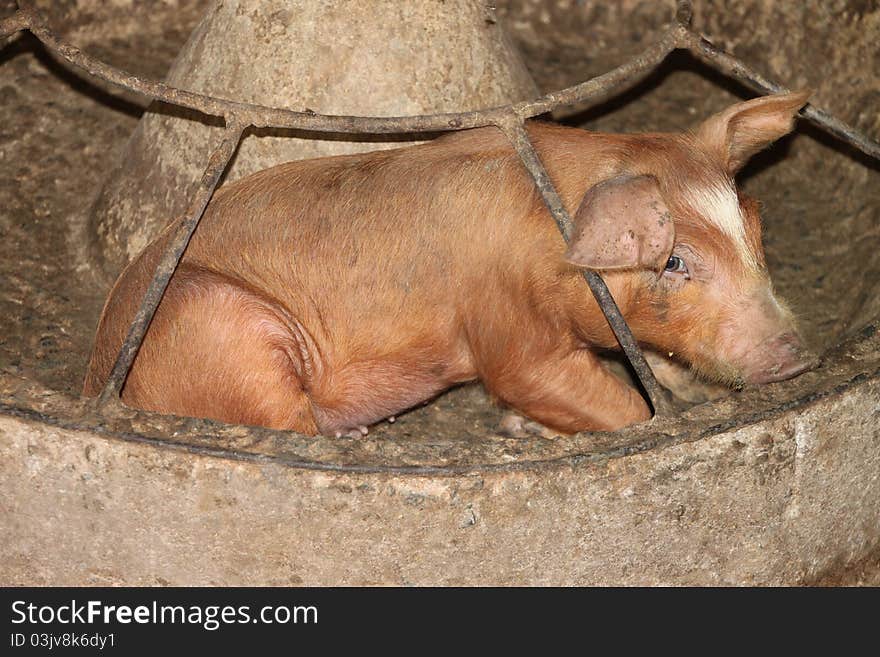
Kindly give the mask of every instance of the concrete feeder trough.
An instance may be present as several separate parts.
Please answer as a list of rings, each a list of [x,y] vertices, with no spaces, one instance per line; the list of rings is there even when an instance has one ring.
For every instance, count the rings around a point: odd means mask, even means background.
[[[615,432],[554,438],[505,438],[494,429],[501,414],[477,385],[459,388],[357,440],[302,436],[127,410],[103,417],[78,395],[97,319],[111,278],[147,237],[143,227],[179,207],[204,164],[196,151],[200,131],[208,154],[214,128],[132,95],[115,95],[59,65],[30,35],[22,34],[0,50],[0,155],[6,175],[0,184],[0,490],[0,584],[316,585],[327,584],[752,584],[880,583],[880,164],[802,122],[796,133],[757,158],[741,176],[741,187],[764,202],[765,247],[776,288],[795,310],[808,341],[823,357],[822,367],[790,381],[726,394],[693,381],[674,388],[689,403],[680,415]],[[241,100],[325,112],[412,114],[485,107],[533,96],[529,73],[542,91],[562,88],[609,70],[649,45],[670,17],[670,7],[646,0],[617,3],[508,0],[493,10],[462,0],[454,24],[426,14],[378,18],[361,37],[345,39],[345,61],[336,61],[323,40],[344,32],[325,15],[289,11],[290,2],[236,3],[189,0],[144,10],[122,2],[40,2],[35,3],[63,39],[112,64],[145,77],[162,78],[179,51],[171,76],[179,85],[223,96],[224,87],[203,69],[211,51],[210,21],[228,20],[245,31],[249,62],[306,39],[312,60],[324,52],[322,80],[337,80],[374,48],[413,61],[414,33],[449,50],[448,66],[429,56],[410,69],[390,63],[349,75],[334,93],[321,96],[308,67],[295,69],[304,83],[271,87],[289,69],[260,67],[267,83],[234,87],[255,75],[230,69],[226,79]],[[789,87],[814,89],[812,102],[870,136],[880,135],[880,9],[853,2],[806,9],[794,3],[727,1],[695,4],[694,27],[768,77]],[[749,93],[687,56],[676,52],[651,76],[601,107],[571,108],[555,119],[603,131],[681,130]],[[324,147],[283,134],[247,136],[229,178],[281,160],[334,151],[339,139]],[[432,64],[447,74],[416,76],[423,86],[406,81],[405,113],[393,105],[401,80]],[[147,153],[164,138],[187,141],[178,160]],[[444,29],[464,35],[466,23],[486,31],[473,39],[443,40]],[[157,171],[138,170],[146,184],[135,186],[129,168],[161,163]],[[467,84],[479,71],[490,71],[495,85]],[[374,12],[404,5],[376,2]],[[0,19],[15,8],[5,1]]]

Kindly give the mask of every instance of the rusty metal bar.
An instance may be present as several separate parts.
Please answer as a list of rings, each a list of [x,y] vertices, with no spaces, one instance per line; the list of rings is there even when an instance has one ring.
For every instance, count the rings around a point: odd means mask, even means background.
[[[583,276],[606,318],[616,338],[627,357],[650,400],[655,414],[662,417],[671,415],[673,409],[665,391],[658,383],[643,354],[601,275],[594,271],[584,270]],[[506,120],[497,124],[512,144],[532,178],[566,243],[571,239],[573,226],[569,215],[536,151],[530,141],[521,117],[511,113]]]
[[[678,44],[678,25],[671,26],[657,42],[631,60],[604,74],[563,90],[552,92],[534,100],[475,111],[401,117],[377,117],[325,115],[307,111],[302,112],[217,98],[179,89],[156,81],[144,79],[106,64],[63,42],[50,30],[41,15],[23,0],[18,3],[28,7],[12,17],[25,24],[15,29],[27,29],[51,52],[89,75],[126,90],[174,105],[185,107],[207,115],[222,117],[232,113],[255,127],[298,129],[311,131],[356,134],[381,134],[430,132],[466,129],[493,125],[512,109],[520,116],[532,117],[555,109],[560,106],[588,101],[597,104],[611,95],[635,84],[664,60]]]
[[[321,132],[364,133],[382,134],[464,129],[492,125],[512,108],[518,115],[532,117],[564,105],[590,100],[598,103],[609,95],[637,82],[645,74],[654,68],[678,45],[678,26],[674,25],[665,32],[659,41],[628,62],[600,76],[563,90],[552,92],[535,100],[477,111],[404,117],[363,117],[319,114],[312,112],[301,112],[216,98],[175,88],[160,82],[143,79],[108,65],[59,40],[36,10],[32,9],[29,2],[20,0],[19,4],[28,8],[19,10],[17,19],[26,23],[16,29],[29,29],[48,50],[94,77],[127,90],[213,116],[223,116],[231,112],[256,127],[289,128]]]
[[[352,134],[380,134],[429,132],[466,129],[498,124],[511,110],[521,117],[532,117],[566,105],[582,103],[596,104],[634,84],[663,61],[674,48],[686,49],[713,68],[740,81],[761,94],[785,92],[786,87],[765,78],[741,61],[718,48],[689,28],[693,4],[687,0],[678,0],[675,20],[656,42],[634,58],[609,72],[563,90],[549,93],[535,100],[476,111],[403,117],[377,117],[325,115],[307,111],[300,112],[216,98],[175,88],[160,82],[144,79],[108,65],[59,40],[29,0],[19,0],[20,10],[0,23],[0,36],[27,28],[51,52],[89,75],[126,90],[208,115],[224,117],[231,113],[254,126]],[[821,109],[808,105],[800,114],[820,129],[880,160],[880,143]]]
[[[141,305],[130,326],[108,379],[98,399],[98,407],[103,408],[117,404],[124,382],[172,276],[194,232],[198,225],[226,167],[235,152],[246,124],[234,120],[228,124],[221,142],[211,155],[186,217],[175,230],[166,250],[157,266],[153,277],[142,299]]]
[[[15,14],[0,20],[0,38],[4,39],[19,31],[29,28],[32,22],[30,13],[23,10],[19,10]]]
[[[743,62],[720,49],[703,37],[688,30],[684,32],[680,43],[682,48],[686,49],[701,61],[725,75],[741,82],[749,88],[763,95],[774,93],[784,93],[791,90],[766,78]],[[829,134],[857,148],[866,154],[876,159],[880,159],[880,143],[815,106],[808,104],[800,112],[801,116]]]

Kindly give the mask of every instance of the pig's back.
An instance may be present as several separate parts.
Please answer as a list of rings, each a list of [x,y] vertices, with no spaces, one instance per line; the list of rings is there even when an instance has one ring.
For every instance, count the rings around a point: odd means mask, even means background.
[[[334,336],[346,335],[357,343],[357,336],[380,343],[403,331],[421,331],[430,312],[433,326],[453,321],[465,288],[484,278],[496,258],[508,259],[512,248],[506,243],[516,235],[527,242],[527,237],[513,228],[534,206],[534,191],[518,159],[496,130],[478,131],[411,148],[284,164],[243,179],[217,192],[183,260],[247,282],[280,302],[298,316],[320,315],[321,327]]]

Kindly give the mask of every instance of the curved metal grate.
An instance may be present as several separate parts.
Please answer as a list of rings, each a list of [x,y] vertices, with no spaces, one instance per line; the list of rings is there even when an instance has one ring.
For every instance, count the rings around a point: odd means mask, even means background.
[[[226,129],[219,145],[213,150],[184,220],[180,223],[160,261],[127,334],[105,386],[96,403],[98,412],[107,413],[121,405],[120,393],[133,362],[171,278],[246,128],[279,128],[352,134],[397,134],[461,130],[495,125],[507,136],[533,180],[564,239],[568,242],[573,224],[524,128],[525,120],[566,105],[588,101],[593,105],[637,83],[662,63],[673,50],[686,49],[705,64],[761,94],[788,92],[784,86],[769,80],[743,62],[714,46],[691,28],[692,1],[677,0],[675,17],[656,41],[637,56],[609,72],[563,90],[552,92],[533,100],[477,111],[402,117],[372,117],[328,115],[243,103],[186,91],[155,81],[138,77],[108,65],[59,40],[30,0],[18,0],[19,11],[0,21],[0,37],[5,38],[25,29],[33,34],[47,50],[93,77],[140,95],[225,120]],[[666,393],[658,383],[600,274],[593,271],[583,272],[586,281],[649,398],[657,418],[673,414],[673,407]],[[810,104],[799,111],[801,116],[829,134],[880,161],[880,143]]]

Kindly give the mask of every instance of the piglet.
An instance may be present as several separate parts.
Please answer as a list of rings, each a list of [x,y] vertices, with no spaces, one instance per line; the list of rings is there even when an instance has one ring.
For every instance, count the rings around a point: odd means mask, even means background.
[[[648,419],[651,411],[639,393],[607,370],[595,353],[618,345],[580,273],[583,267],[601,272],[638,341],[662,353],[673,352],[706,378],[731,384],[772,382],[797,375],[812,364],[789,312],[773,291],[764,259],[758,204],[737,190],[733,177],[750,157],[789,131],[808,92],[763,97],[736,104],[684,134],[600,134],[535,121],[526,128],[575,224],[573,239],[567,247],[516,154],[500,131],[491,127],[455,133],[422,145],[387,151],[286,163],[222,187],[213,198],[169,286],[124,386],[121,399],[128,405],[154,411],[317,434],[364,433],[368,426],[420,403],[459,383],[480,379],[494,397],[533,420],[558,431],[611,430]],[[166,229],[121,273],[103,309],[83,394],[98,394],[171,232]]]

